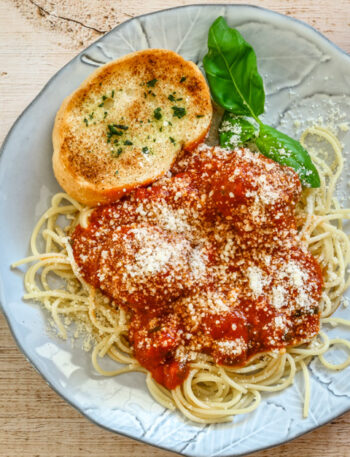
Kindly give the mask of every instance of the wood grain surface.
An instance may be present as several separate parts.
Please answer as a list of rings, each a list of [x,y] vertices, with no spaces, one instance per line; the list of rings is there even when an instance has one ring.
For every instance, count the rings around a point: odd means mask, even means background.
[[[2,315],[0,315],[0,457],[109,457],[144,456],[155,457],[173,455],[169,453],[108,432],[89,422],[51,390],[18,350]],[[94,6],[98,6],[99,0],[88,0],[89,14],[79,17],[78,3],[81,10],[81,0],[64,1],[60,0],[0,0],[0,144],[17,117],[52,75],[73,57],[82,47],[100,36],[99,28],[84,22],[86,17],[94,18]],[[249,3],[259,5],[304,20],[313,26],[350,54],[350,0],[262,0]],[[333,421],[328,425],[285,445],[255,454],[256,457],[350,457],[350,413]],[[104,8],[110,7],[113,15],[114,26],[133,16],[169,7],[194,3],[205,3],[205,1],[146,0],[104,0]],[[69,9],[62,15],[54,7],[61,2]],[[111,25],[111,18],[108,14],[105,22]],[[64,26],[58,28],[57,21]],[[231,3],[222,1],[215,3]]]

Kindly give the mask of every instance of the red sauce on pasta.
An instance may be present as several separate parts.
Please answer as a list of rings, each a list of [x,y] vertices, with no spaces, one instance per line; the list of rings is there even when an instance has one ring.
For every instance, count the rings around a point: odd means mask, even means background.
[[[126,309],[130,315],[129,340],[138,362],[150,371],[156,381],[170,389],[180,385],[188,374],[189,364],[200,353],[210,355],[216,363],[234,366],[244,365],[252,356],[269,351],[283,351],[287,347],[308,341],[319,332],[319,304],[323,283],[320,267],[299,238],[296,226],[295,207],[300,197],[301,187],[299,179],[294,171],[247,149],[232,151],[201,146],[193,154],[178,161],[169,175],[149,187],[138,189],[114,204],[94,209],[85,228],[77,226],[72,236],[72,246],[75,259],[85,280],[113,299],[113,303]]]

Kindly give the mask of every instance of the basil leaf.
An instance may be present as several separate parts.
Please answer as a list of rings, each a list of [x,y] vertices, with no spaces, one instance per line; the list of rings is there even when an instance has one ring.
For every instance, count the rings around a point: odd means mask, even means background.
[[[208,39],[208,52],[203,60],[204,67],[213,98],[218,104],[234,114],[251,116],[255,119],[264,112],[265,93],[262,79],[257,69],[256,55],[251,45],[246,42],[238,31],[229,27],[223,17],[218,17],[210,28]]]
[[[285,134],[271,127],[264,124],[260,124],[260,130],[259,137],[256,138],[255,142],[261,153],[270,158],[283,165],[286,165],[294,169],[297,173],[303,185],[309,187],[320,187],[320,179],[316,168],[312,162],[307,150],[297,141]]]
[[[265,95],[263,81],[258,71],[255,52],[249,43],[245,41],[238,31],[229,27],[223,17],[218,17],[210,28],[208,38],[208,52],[203,61],[204,67],[213,99],[222,107],[237,116],[232,118],[225,112],[220,131],[220,145],[224,147],[234,147],[247,141],[254,140],[261,153],[284,165],[292,167],[298,174],[303,185],[313,187],[320,187],[320,180],[317,170],[313,164],[308,153],[299,142],[269,126],[262,123],[258,116],[264,112]],[[252,118],[259,124],[260,130],[259,136],[255,138],[255,128],[250,122],[240,116],[246,116]]]
[[[223,117],[219,128],[219,132],[220,146],[226,148],[234,148],[243,144],[252,139],[256,135],[256,131],[255,126],[246,119],[242,117],[234,115],[226,111]]]

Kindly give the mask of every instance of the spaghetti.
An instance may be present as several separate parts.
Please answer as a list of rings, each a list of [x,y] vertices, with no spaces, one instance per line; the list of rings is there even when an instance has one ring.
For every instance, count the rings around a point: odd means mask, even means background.
[[[153,397],[166,408],[179,410],[192,421],[203,423],[213,423],[231,420],[234,415],[248,413],[258,407],[262,392],[280,391],[292,384],[297,371],[302,370],[305,381],[304,417],[307,415],[310,394],[308,365],[315,355],[327,368],[335,370],[342,369],[350,364],[350,357],[343,363],[336,366],[326,361],[323,355],[331,345],[340,344],[350,347],[350,343],[342,339],[330,340],[322,330],[310,343],[288,348],[285,353],[270,352],[254,355],[244,367],[216,365],[211,355],[199,354],[190,364],[189,374],[182,384],[170,390],[157,383],[146,369],[142,367],[134,357],[128,339],[130,316],[122,307],[115,307],[111,299],[85,282],[75,261],[69,238],[76,225],[86,226],[91,210],[82,206],[66,194],[59,193],[52,198],[52,205],[40,219],[33,232],[31,240],[32,256],[14,263],[13,267],[32,262],[25,275],[26,300],[39,300],[50,314],[61,338],[67,338],[67,324],[72,320],[82,326],[87,334],[93,337],[92,363],[97,372],[104,376],[112,376],[131,371],[140,371],[146,373],[146,384]],[[340,304],[342,295],[350,283],[346,270],[350,260],[350,243],[348,237],[343,231],[342,220],[350,218],[350,209],[342,209],[334,194],[336,183],[342,171],[343,163],[340,143],[332,133],[321,127],[311,127],[303,133],[301,140],[304,146],[308,135],[315,135],[329,143],[334,153],[334,161],[330,164],[315,154],[311,157],[318,167],[321,179],[321,188],[304,190],[297,210],[299,235],[321,266],[324,278],[324,289],[320,306],[323,323],[334,325],[350,325],[346,320],[330,317]],[[98,361],[106,355],[125,366],[109,372],[103,369]]]

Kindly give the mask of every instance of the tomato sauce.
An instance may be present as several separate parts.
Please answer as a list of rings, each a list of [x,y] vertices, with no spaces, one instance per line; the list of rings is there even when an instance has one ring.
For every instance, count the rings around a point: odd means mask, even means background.
[[[170,389],[180,385],[188,375],[189,365],[200,353],[210,355],[216,363],[233,366],[242,366],[254,355],[270,351],[282,352],[288,347],[308,341],[319,332],[319,305],[323,284],[322,275],[319,265],[298,237],[295,215],[295,207],[300,197],[301,187],[299,179],[294,171],[247,149],[232,151],[202,146],[193,153],[178,160],[168,175],[147,188],[136,189],[119,201],[93,210],[86,227],[77,226],[71,237],[74,257],[85,280],[111,298],[114,304],[127,310],[130,316],[129,341],[140,364],[149,370],[156,381]]]

